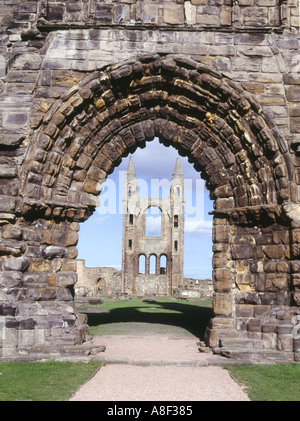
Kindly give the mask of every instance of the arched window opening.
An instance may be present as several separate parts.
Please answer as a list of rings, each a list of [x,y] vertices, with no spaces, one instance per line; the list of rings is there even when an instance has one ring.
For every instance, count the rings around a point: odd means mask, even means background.
[[[156,257],[155,255],[151,255],[149,259],[149,273],[152,274],[156,274]]]
[[[161,235],[161,210],[159,207],[155,206],[150,206],[147,211],[146,216],[146,236],[155,236],[160,237]]]
[[[176,189],[176,196],[179,197],[180,197],[180,187],[177,186]]]
[[[160,258],[160,274],[162,274],[162,275],[167,273],[167,257],[166,255],[162,255]]]
[[[133,187],[129,186],[128,193],[131,198],[132,195],[132,188]]]
[[[140,255],[139,258],[139,274],[145,274],[146,270],[146,259],[145,255]]]

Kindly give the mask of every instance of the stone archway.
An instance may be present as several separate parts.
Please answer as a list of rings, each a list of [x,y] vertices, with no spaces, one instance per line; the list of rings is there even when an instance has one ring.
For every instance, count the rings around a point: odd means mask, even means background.
[[[290,267],[291,252],[297,258],[299,238],[289,231],[296,210],[290,206],[294,199],[294,172],[287,144],[255,98],[230,79],[186,57],[154,55],[124,62],[90,74],[75,86],[60,96],[28,136],[28,149],[21,173],[21,183],[15,223],[2,226],[2,238],[7,239],[8,255],[2,264],[9,276],[4,291],[5,338],[2,342],[2,356],[17,356],[22,353],[49,352],[48,345],[57,353],[63,346],[86,340],[86,330],[74,312],[73,291],[76,280],[75,263],[79,224],[90,216],[97,205],[102,182],[120,163],[122,158],[155,137],[176,148],[181,155],[185,155],[206,180],[214,205],[213,251],[214,309],[215,316],[208,331],[208,344],[217,351],[225,352],[243,344],[276,353],[291,359],[293,343],[290,329],[288,346],[281,344],[277,330],[279,345],[273,345],[271,336],[278,327],[277,313],[283,311],[293,313],[299,294],[291,284]],[[268,325],[271,312],[276,323]]]

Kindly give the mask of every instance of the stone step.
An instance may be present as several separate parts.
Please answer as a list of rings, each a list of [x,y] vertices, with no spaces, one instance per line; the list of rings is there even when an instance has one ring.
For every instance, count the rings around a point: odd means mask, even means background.
[[[77,306],[81,306],[96,305],[103,304],[103,300],[99,298],[90,297],[84,298],[86,297],[78,297],[74,299],[76,307]]]
[[[106,346],[102,345],[97,345],[90,343],[83,343],[85,344],[69,346],[65,346],[61,349],[61,353],[63,354],[88,355],[95,355],[101,352],[105,352]]]
[[[30,355],[46,355],[44,356],[51,355],[60,355],[61,351],[61,347],[59,347],[56,345],[42,345],[40,346],[35,346],[31,348],[30,349]]]
[[[76,341],[76,338],[73,336],[67,337],[69,336],[56,336],[54,340],[54,338],[53,343],[55,340],[55,344],[57,348],[64,346],[74,346]]]
[[[37,346],[30,349],[30,355],[58,355],[56,356],[63,355],[85,355],[83,356],[91,355],[95,355],[101,352],[105,352],[106,346],[102,345],[96,345],[92,343],[82,343],[84,344],[72,345],[59,345]]]
[[[273,350],[264,349],[252,349],[252,350],[245,348],[215,348],[214,351],[217,354],[229,358],[229,359],[242,360],[246,363],[247,359],[250,363],[254,361],[257,363],[258,362],[293,362],[296,360],[293,352],[285,352]]]
[[[233,329],[218,329],[218,332],[222,338],[235,338],[240,337],[239,332],[237,330]]]
[[[234,348],[232,349],[239,348],[243,348],[250,349],[254,347],[254,340],[248,338],[238,337],[227,337],[229,338],[224,338],[220,339],[220,347],[223,348]]]

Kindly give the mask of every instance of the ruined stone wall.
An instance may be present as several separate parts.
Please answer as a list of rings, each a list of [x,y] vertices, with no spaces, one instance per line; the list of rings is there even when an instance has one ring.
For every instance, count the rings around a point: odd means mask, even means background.
[[[250,348],[271,350],[275,356],[280,350],[287,359],[299,358],[299,348],[292,335],[294,319],[299,308],[300,216],[299,196],[300,176],[300,141],[299,10],[297,1],[257,0],[240,0],[234,3],[201,0],[164,2],[28,1],[23,2],[0,0],[0,63],[0,239],[0,277],[1,357],[6,358],[29,354],[48,347],[58,350],[83,338],[85,332],[76,315],[73,302],[79,223],[88,218],[97,205],[102,181],[118,166],[123,156],[156,136],[188,157],[206,180],[214,203],[214,317],[210,326],[209,346],[226,348],[229,339],[247,339]]]
[[[175,292],[175,297],[185,299],[206,299],[211,300],[213,296],[214,289],[213,287],[213,283],[211,279],[203,279],[183,278],[182,284],[180,284]]]
[[[121,272],[111,267],[85,267],[85,261],[81,259],[76,259],[77,269],[77,273],[78,279],[75,288],[75,293],[76,297],[100,297],[116,295],[118,293],[122,292],[122,281]]]

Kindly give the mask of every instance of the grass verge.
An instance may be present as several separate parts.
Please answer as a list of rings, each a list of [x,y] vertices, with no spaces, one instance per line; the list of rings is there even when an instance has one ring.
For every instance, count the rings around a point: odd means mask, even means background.
[[[22,401],[26,400],[35,401],[64,401],[69,400],[82,384],[86,382],[101,365],[101,362],[96,361],[85,363],[75,362],[77,363],[66,362],[48,361],[46,362],[26,362],[22,363],[10,362],[4,362],[0,363],[0,401]]]
[[[251,401],[300,401],[300,364],[293,364],[256,365],[227,366],[226,368],[237,381],[241,385],[245,386],[245,390]]]

